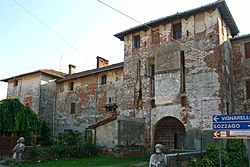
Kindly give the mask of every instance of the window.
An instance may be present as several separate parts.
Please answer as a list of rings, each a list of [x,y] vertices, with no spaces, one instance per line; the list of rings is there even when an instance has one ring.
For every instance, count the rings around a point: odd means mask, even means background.
[[[18,86],[18,80],[14,80],[13,86],[15,87]]]
[[[105,85],[107,81],[107,76],[105,75],[104,74],[101,78],[101,85]]]
[[[245,44],[245,56],[246,58],[250,58],[250,42],[246,43]]]
[[[72,91],[73,91],[74,87],[74,82],[70,82],[69,85],[69,90]]]
[[[140,36],[138,35],[136,36],[134,36],[133,39],[133,47],[135,48],[139,48],[140,46]]]
[[[75,114],[75,103],[71,103],[71,110],[70,114]]]
[[[246,95],[247,99],[250,99],[250,80],[247,80],[246,83]]]
[[[174,24],[173,27],[173,39],[176,39],[177,40],[182,38],[182,30],[181,23],[177,23],[179,24]]]
[[[156,30],[152,30],[152,43],[155,44],[159,44],[160,42],[160,36],[159,29],[154,29]]]

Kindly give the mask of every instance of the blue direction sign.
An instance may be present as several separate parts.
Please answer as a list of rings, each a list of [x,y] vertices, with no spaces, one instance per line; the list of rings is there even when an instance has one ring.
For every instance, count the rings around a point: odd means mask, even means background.
[[[245,129],[246,130],[250,130],[250,114],[238,114],[236,115],[217,115],[213,116],[213,130],[241,130]]]
[[[250,129],[250,122],[236,122],[232,123],[213,123],[213,130],[237,130]]]
[[[250,122],[250,114],[238,114],[236,115],[217,115],[213,116],[213,123],[228,122]]]

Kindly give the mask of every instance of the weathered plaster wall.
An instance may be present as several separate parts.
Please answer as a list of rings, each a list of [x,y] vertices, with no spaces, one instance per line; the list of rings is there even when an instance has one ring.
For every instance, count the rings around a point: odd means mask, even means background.
[[[55,78],[51,76],[43,74],[41,78],[40,89],[40,97],[39,114],[40,118],[41,118],[46,121],[51,128],[52,128],[53,120],[53,115],[55,108],[55,103],[56,85]]]
[[[243,113],[250,113],[250,102],[248,98],[247,100],[246,93],[246,80],[250,80],[250,58],[246,58],[245,55],[245,50],[244,43],[250,42],[250,38],[245,38],[247,39],[244,39],[232,41],[232,45],[233,55],[232,53],[233,60],[232,65],[233,63],[233,81],[232,90],[233,104],[233,108],[234,114]]]
[[[34,74],[28,75],[21,77],[15,79],[16,80],[18,80],[18,85],[16,86],[12,85],[14,84],[14,79],[12,81],[11,79],[8,83],[8,97],[18,97],[21,103],[25,104],[23,105],[28,105],[29,102],[29,107],[38,114],[39,112],[40,91],[40,85],[41,77],[41,73],[36,73]]]
[[[144,146],[144,139],[145,141],[144,134],[145,125],[144,122],[145,122],[144,119],[140,118],[133,118],[121,116],[119,116],[117,117],[118,123],[118,146],[123,147],[135,147]]]
[[[187,134],[194,134],[189,145],[190,148],[194,148],[194,144],[195,140],[199,140],[198,134],[202,131],[211,130],[212,119],[212,115],[223,113],[224,107],[222,100],[223,91],[222,77],[223,73],[221,64],[222,60],[222,49],[219,44],[226,41],[229,33],[222,32],[228,29],[222,20],[218,9],[206,12],[180,20],[182,27],[182,41],[171,41],[172,24],[168,23],[154,28],[160,31],[160,44],[153,44],[151,40],[151,30],[143,31],[133,34],[124,37],[124,92],[123,109],[122,114],[124,115],[146,119],[145,132],[145,142],[147,146],[153,145],[154,127],[158,120],[166,116],[172,116],[178,119],[184,124]],[[186,92],[181,94],[180,91],[180,52],[184,50],[185,60],[185,68]],[[155,97],[151,97],[151,82],[147,71],[149,59],[155,64]],[[133,48],[133,35],[140,34],[141,42],[140,48]],[[151,108],[152,99],[154,99],[156,108]],[[185,98],[185,104],[181,104],[181,97]]]
[[[58,130],[62,131],[65,129],[77,129],[83,131],[85,127],[93,124],[105,118],[112,116],[113,113],[105,110],[104,106],[111,100],[111,103],[115,103],[118,107],[117,111],[119,114],[121,110],[122,88],[123,76],[123,72],[122,68],[120,69],[114,70],[84,77],[58,83],[57,93],[56,110],[56,120],[55,122]],[[107,84],[101,86],[101,79],[100,79],[103,75],[107,75]],[[70,114],[71,107],[71,103],[75,103],[75,114]],[[97,100],[97,110],[95,106],[96,96],[96,83],[98,77]],[[74,82],[74,87],[73,91],[69,91],[69,86],[70,82]]]
[[[104,125],[100,126],[96,128],[96,133],[95,135],[96,139],[95,141],[97,145],[102,146],[109,147],[109,146],[113,147],[118,146],[118,120],[114,120],[114,121],[108,123]]]

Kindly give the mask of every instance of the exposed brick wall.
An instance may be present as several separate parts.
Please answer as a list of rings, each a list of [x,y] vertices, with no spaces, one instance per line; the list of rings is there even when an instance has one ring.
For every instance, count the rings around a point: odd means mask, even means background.
[[[250,113],[250,101],[247,97],[247,86],[246,82],[250,80],[250,58],[246,58],[245,53],[245,43],[250,42],[250,38],[246,38],[246,39],[233,40],[232,42],[233,54],[233,59],[232,65],[233,63],[233,86],[232,84],[233,109],[234,113]]]
[[[85,127],[94,124],[94,123],[109,117],[112,116],[112,112],[105,110],[104,106],[111,100],[111,103],[115,103],[118,107],[117,112],[120,113],[121,111],[121,96],[123,77],[123,72],[122,68],[118,69],[105,72],[96,74],[58,83],[56,106],[56,124],[58,128],[58,132],[63,130],[67,128],[72,129],[83,131]],[[107,75],[107,83],[101,86],[101,78],[103,75]],[[75,114],[70,114],[71,103],[75,103]],[[74,82],[74,86],[73,91],[69,91],[69,86],[70,82]],[[97,112],[95,106],[96,100],[96,93],[97,95]]]
[[[145,129],[145,145],[150,148],[154,143],[154,134],[155,126],[159,120],[167,116],[175,117],[183,123],[186,129],[187,134],[200,129],[211,130],[212,119],[212,115],[225,113],[225,104],[231,96],[227,93],[230,88],[227,84],[229,80],[230,71],[225,72],[229,65],[230,53],[226,52],[231,45],[219,46],[229,38],[230,32],[221,17],[218,8],[212,11],[205,12],[197,17],[193,16],[180,20],[182,25],[182,39],[178,42],[171,40],[172,36],[172,23],[164,24],[154,28],[160,32],[160,43],[152,42],[152,33],[154,39],[156,34],[150,30],[138,32],[134,34],[130,34],[124,37],[124,93],[122,114],[134,117],[145,118],[146,122]],[[185,59],[185,69],[186,91],[183,95],[180,92],[181,83],[180,78],[180,51],[184,51]],[[147,71],[149,59],[155,64],[155,97],[151,98],[151,81]],[[133,35],[140,35],[141,43],[140,48],[133,48]],[[154,98],[156,107],[152,109],[151,102]],[[185,106],[180,102],[183,97],[185,98]],[[190,148],[195,147],[190,145]]]

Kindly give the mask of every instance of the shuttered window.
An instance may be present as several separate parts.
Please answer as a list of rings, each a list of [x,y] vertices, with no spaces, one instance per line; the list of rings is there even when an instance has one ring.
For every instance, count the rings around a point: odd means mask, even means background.
[[[246,83],[246,93],[247,99],[250,99],[250,80],[247,80]]]
[[[246,43],[245,44],[245,56],[246,58],[250,58],[250,42]]]
[[[75,103],[71,103],[71,110],[70,114],[75,114]]]

